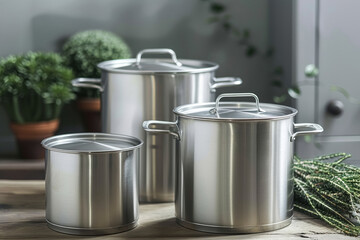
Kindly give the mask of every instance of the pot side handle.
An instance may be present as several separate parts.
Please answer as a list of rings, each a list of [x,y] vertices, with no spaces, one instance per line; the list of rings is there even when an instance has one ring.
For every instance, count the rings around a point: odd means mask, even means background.
[[[89,88],[93,88],[98,89],[101,93],[104,89],[99,85],[101,83],[101,79],[91,78],[76,78],[71,81],[72,85],[72,86],[77,87]]]
[[[213,82],[210,87],[211,92],[215,92],[217,88],[228,87],[234,86],[241,85],[243,81],[238,77],[227,77],[215,78],[214,76],[213,81]]]
[[[152,120],[148,120],[150,121],[144,121],[143,123],[143,127],[145,131],[155,133],[164,133],[169,134],[175,137],[175,139],[180,140],[180,132],[176,122],[160,121]],[[157,129],[156,127],[160,125],[161,127],[161,125],[170,128],[168,129]]]
[[[298,124],[294,124],[294,129],[303,128],[308,128],[311,130],[306,130],[300,131],[293,133],[290,139],[291,142],[295,141],[296,136],[300,135],[315,134],[323,132],[325,130],[319,124],[311,123],[296,123]]]

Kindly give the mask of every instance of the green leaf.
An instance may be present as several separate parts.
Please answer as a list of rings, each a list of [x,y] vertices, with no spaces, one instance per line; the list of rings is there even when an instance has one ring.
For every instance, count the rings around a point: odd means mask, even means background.
[[[276,75],[283,75],[284,71],[282,67],[283,66],[277,66],[276,68],[275,66],[274,73]]]
[[[310,64],[306,66],[305,69],[305,76],[308,77],[314,77],[318,76],[319,72],[318,68],[313,64]]]
[[[210,8],[211,11],[216,14],[219,14],[225,11],[226,7],[222,4],[218,3],[213,2],[215,3],[211,3]]]
[[[299,87],[298,86],[294,86],[288,89],[288,93],[291,97],[296,99],[297,98],[300,96],[301,92]]]
[[[246,52],[245,52],[247,57],[251,57],[255,55],[257,52],[257,50],[255,46],[251,45],[250,45],[246,48]]]
[[[344,96],[349,102],[356,104],[360,104],[360,100],[351,96],[349,92],[345,89],[339,86],[332,85],[331,87],[330,85],[330,90],[333,91],[338,92]]]
[[[225,22],[224,21],[223,26],[226,31],[229,31],[232,26],[231,23],[227,22]]]
[[[276,103],[281,103],[285,102],[287,98],[286,94],[284,94],[280,96],[275,96],[273,97],[273,101]]]
[[[331,91],[335,91],[341,93],[344,97],[349,98],[350,96],[349,92],[345,89],[339,86],[332,85],[331,88],[330,86]]]
[[[279,79],[275,79],[271,81],[271,85],[275,87],[281,88],[283,86],[283,82]]]

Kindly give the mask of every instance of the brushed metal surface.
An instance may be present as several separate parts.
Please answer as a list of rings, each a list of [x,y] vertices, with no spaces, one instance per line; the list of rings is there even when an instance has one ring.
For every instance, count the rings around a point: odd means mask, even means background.
[[[98,68],[104,71],[109,72],[115,73],[138,74],[154,74],[159,73],[163,74],[165,73],[169,74],[182,73],[199,73],[215,71],[219,66],[215,63],[207,61],[186,59],[178,59],[176,56],[174,51],[170,49],[144,49],[138,53],[136,58],[128,59],[121,59],[113,60],[102,62],[98,64]],[[145,53],[163,54],[165,53],[171,55],[171,59],[167,58],[149,58],[142,56]]]
[[[72,153],[60,152],[52,150],[46,150],[46,174],[45,178],[46,186],[46,218],[50,225],[55,226],[57,231],[74,234],[104,234],[124,231],[134,227],[138,219],[138,207],[137,176],[136,171],[138,158],[141,150],[137,148],[132,150],[124,151],[89,153]]]
[[[225,233],[230,234],[247,233],[251,233],[264,232],[271,231],[283,228],[291,224],[292,218],[293,217],[290,218],[285,220],[281,222],[269,224],[267,224],[259,226],[250,226],[252,225],[246,226],[230,227],[217,226],[194,223],[193,223],[176,219],[176,222],[183,227],[198,231],[204,232],[215,233]]]
[[[175,166],[174,140],[167,135],[161,135],[145,132],[142,127],[142,122],[149,119],[171,121],[175,120],[171,111],[176,107],[184,104],[208,102],[214,100],[216,89],[226,87],[233,87],[242,83],[241,78],[231,77],[215,78],[214,73],[219,66],[215,63],[197,60],[178,59],[174,51],[170,49],[144,49],[138,53],[136,59],[121,59],[106,61],[98,64],[98,68],[102,71],[101,80],[91,79],[87,82],[85,78],[79,78],[72,81],[73,86],[92,88],[97,89],[102,92],[101,106],[102,124],[102,132],[125,134],[143,139],[145,143],[143,148],[138,170],[139,196],[141,202],[169,202],[174,200]],[[143,54],[165,54],[171,56],[171,59],[164,59],[144,58]]]
[[[293,131],[293,118],[278,120],[229,123],[195,120],[180,117],[177,122],[181,132],[181,141],[177,141],[177,177],[175,201],[176,211],[176,217],[182,221],[227,228],[243,229],[247,226],[259,226],[281,222],[291,218],[293,209],[293,172],[292,168],[293,144],[289,141]]]
[[[133,137],[125,135],[111,134],[91,132],[92,133],[79,133],[65,134],[53,136],[45,139],[41,142],[44,148],[60,152],[73,153],[99,153],[101,152],[106,153],[120,151],[125,151],[132,150],[138,148],[142,145],[142,140]]]
[[[285,111],[283,116],[273,116],[273,118],[255,118],[251,115],[247,120],[241,113],[239,118],[222,118],[218,113],[216,118],[204,114],[196,115],[197,110],[208,112],[215,108],[217,114],[220,109],[218,104],[212,103],[200,104],[178,106],[174,111],[177,118],[175,122],[159,121],[144,121],[143,128],[148,132],[156,134],[165,133],[176,138],[176,176],[175,209],[177,221],[180,225],[196,230],[208,232],[223,233],[248,233],[274,230],[290,224],[293,213],[293,141],[297,135],[314,134],[323,131],[321,125],[308,123],[294,124],[293,119],[296,113],[295,108],[290,113]],[[278,109],[281,105],[265,104],[265,108],[271,115],[271,109]],[[252,104],[252,109],[257,108],[256,114],[260,115],[264,112],[258,104]],[[241,111],[243,105],[248,103],[240,103],[236,111]],[[229,105],[234,109],[234,102]],[[224,97],[220,95],[216,101]],[[249,111],[249,107],[245,107],[245,111]]]
[[[230,120],[241,121],[243,118],[245,121],[254,120],[266,120],[286,118],[296,115],[297,110],[289,107],[275,104],[262,103],[258,106],[254,103],[248,102],[222,102],[218,108],[213,101],[208,103],[200,103],[183,105],[178,107],[174,109],[174,113],[184,116],[188,118],[209,120],[210,121],[217,121]],[[257,106],[261,109],[261,111],[257,110]]]
[[[90,235],[88,236],[101,235],[111,234],[128,231],[136,227],[137,227],[137,221],[134,222],[126,225],[118,226],[120,227],[102,228],[97,229],[77,228],[67,227],[55,224],[47,220],[46,219],[47,225],[48,227],[53,230],[57,232],[69,234],[74,235]]]
[[[182,104],[212,101],[215,97],[215,90],[211,87],[215,82],[214,72],[175,74],[124,74],[102,71],[102,86],[104,90],[102,96],[101,102],[102,106],[102,131],[110,133],[118,133],[130,135],[140,138],[144,140],[144,145],[139,165],[139,197],[141,202],[168,202],[174,200],[175,175],[175,141],[168,135],[161,135],[145,132],[142,127],[142,122],[149,119],[171,121],[175,120],[172,112],[173,108]],[[229,81],[225,82],[219,81],[222,85],[218,87],[224,87]]]

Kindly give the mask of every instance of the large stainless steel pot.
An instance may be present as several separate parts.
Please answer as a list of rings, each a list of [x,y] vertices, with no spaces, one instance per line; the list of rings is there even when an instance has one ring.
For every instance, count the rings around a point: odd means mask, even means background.
[[[290,224],[293,213],[293,171],[292,167],[293,149],[293,142],[297,135],[318,133],[323,131],[322,127],[317,124],[294,124],[293,119],[298,110],[284,106],[272,104],[259,104],[257,96],[253,94],[224,94],[217,97],[216,102],[179,106],[173,110],[177,118],[176,122],[152,121],[146,121],[143,125],[146,131],[156,133],[167,133],[172,135],[178,140],[176,146],[177,172],[175,202],[177,222],[185,227],[206,232],[227,233],[246,233],[266,231],[280,228]],[[245,102],[218,102],[225,97],[245,97],[255,97],[257,104]],[[302,131],[298,128],[310,128]]]
[[[46,150],[45,162],[46,166],[46,219],[50,228],[56,231],[70,234],[89,235],[107,234],[125,231],[135,227],[138,219],[138,194],[137,189],[136,166],[139,157],[142,141],[136,138],[123,135],[117,135],[98,133],[79,133],[54,136],[43,140],[42,144]]]
[[[102,92],[101,104],[102,126],[102,132],[126,134],[138,137],[144,140],[145,144],[139,166],[139,196],[141,202],[166,202],[174,200],[175,165],[174,154],[175,143],[169,136],[146,133],[142,128],[142,121],[149,119],[158,119],[170,121],[175,120],[172,112],[173,108],[180,105],[191,103],[214,101],[216,88],[239,85],[242,81],[238,78],[215,78],[215,71],[219,66],[214,63],[205,61],[178,59],[172,49],[146,49],[138,53],[136,59],[125,59],[102,62],[98,66],[102,71],[102,79],[77,79],[73,81],[73,86],[97,88]],[[143,59],[142,55],[149,54],[169,54],[172,59]]]

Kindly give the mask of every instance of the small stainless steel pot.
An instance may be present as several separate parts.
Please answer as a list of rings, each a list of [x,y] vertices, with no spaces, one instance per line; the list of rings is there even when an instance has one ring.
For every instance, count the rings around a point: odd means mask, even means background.
[[[293,214],[293,171],[292,167],[293,149],[293,142],[297,135],[318,133],[323,131],[322,127],[317,124],[294,124],[293,119],[298,110],[289,107],[272,104],[260,104],[257,95],[249,93],[240,94],[222,94],[212,103],[193,104],[180,106],[173,110],[177,118],[176,122],[152,121],[146,121],[143,125],[146,131],[157,133],[167,133],[172,135],[177,139],[176,152],[177,175],[176,182],[175,202],[177,222],[183,226],[200,231],[220,233],[249,233],[273,230],[289,225]],[[254,97],[257,104],[245,102],[219,102],[223,97]],[[301,131],[296,130],[304,127],[309,129]]]
[[[168,202],[174,200],[175,174],[175,142],[168,135],[157,135],[150,133],[146,134],[141,125],[144,120],[153,119],[172,121],[174,117],[172,111],[176,106],[193,103],[214,101],[216,88],[229,87],[241,84],[241,79],[233,77],[215,78],[215,72],[218,67],[217,63],[195,60],[177,59],[175,52],[170,49],[145,49],[138,53],[136,59],[121,59],[102,62],[98,66],[102,72],[102,79],[73,79],[73,85],[79,87],[87,87],[99,89],[102,93],[101,102],[102,131],[109,133],[126,134],[140,138],[145,142],[139,166],[139,196],[141,202]],[[166,59],[143,58],[143,54],[168,54],[172,58]]]
[[[137,190],[136,167],[140,152],[141,140],[129,136],[98,133],[79,133],[54,136],[43,140],[42,144],[46,151],[45,161],[46,165],[46,221],[51,229],[68,234],[89,235],[108,234],[130,230],[136,226],[138,218],[138,195]]]

